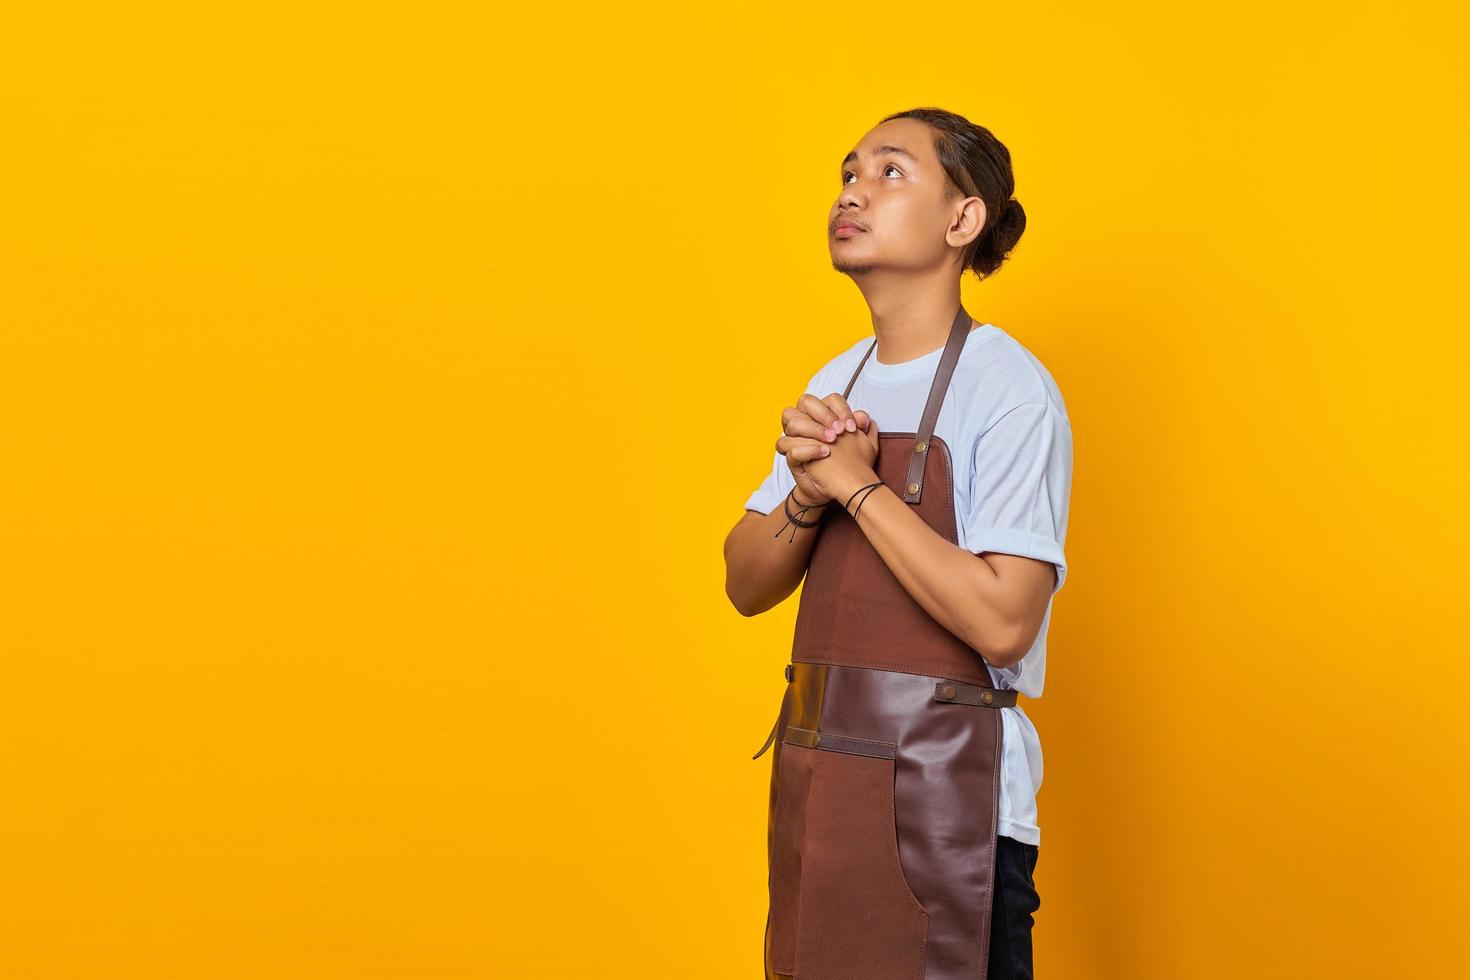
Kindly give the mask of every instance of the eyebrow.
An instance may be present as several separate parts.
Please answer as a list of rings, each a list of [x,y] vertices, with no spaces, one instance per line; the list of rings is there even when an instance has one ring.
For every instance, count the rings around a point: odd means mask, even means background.
[[[916,157],[904,148],[899,146],[884,144],[874,148],[873,155],[878,156],[888,154],[904,156],[918,163]],[[842,161],[842,167],[858,158],[857,150],[851,150]]]

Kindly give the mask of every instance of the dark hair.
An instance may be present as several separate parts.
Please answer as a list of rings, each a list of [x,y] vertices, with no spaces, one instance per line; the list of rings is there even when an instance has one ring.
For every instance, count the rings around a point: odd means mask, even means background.
[[[962,258],[962,268],[972,269],[981,280],[994,273],[1006,259],[1021,237],[1026,225],[1025,211],[1013,196],[1015,185],[1009,151],[989,130],[957,114],[935,107],[919,107],[886,116],[881,122],[903,118],[914,118],[926,123],[934,130],[936,151],[954,194],[980,197],[986,205],[987,221],[980,234],[967,246]]]

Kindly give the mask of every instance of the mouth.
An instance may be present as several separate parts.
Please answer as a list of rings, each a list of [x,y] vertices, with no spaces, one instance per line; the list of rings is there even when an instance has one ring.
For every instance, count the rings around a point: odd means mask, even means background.
[[[862,228],[851,222],[843,221],[836,224],[832,233],[835,238],[841,239],[850,238],[867,230]]]

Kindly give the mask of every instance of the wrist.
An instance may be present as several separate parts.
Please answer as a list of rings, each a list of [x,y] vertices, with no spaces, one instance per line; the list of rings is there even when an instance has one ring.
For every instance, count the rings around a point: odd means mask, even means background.
[[[789,492],[791,497],[798,507],[803,507],[811,509],[816,509],[824,507],[830,502],[830,499],[815,503],[806,500],[796,487]]]
[[[851,509],[850,504],[855,505],[856,501],[852,499],[856,493],[859,499],[866,495],[857,492],[865,487],[869,487],[882,481],[874,472],[866,475],[860,475],[852,480],[844,483],[834,494],[834,499],[838,501],[846,508]]]

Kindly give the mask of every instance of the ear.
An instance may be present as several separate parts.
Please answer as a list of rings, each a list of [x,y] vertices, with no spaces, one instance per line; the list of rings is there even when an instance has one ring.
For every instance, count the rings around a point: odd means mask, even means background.
[[[984,228],[988,213],[983,199],[977,196],[970,196],[957,203],[950,227],[946,231],[946,241],[951,247],[962,249],[978,237]]]

